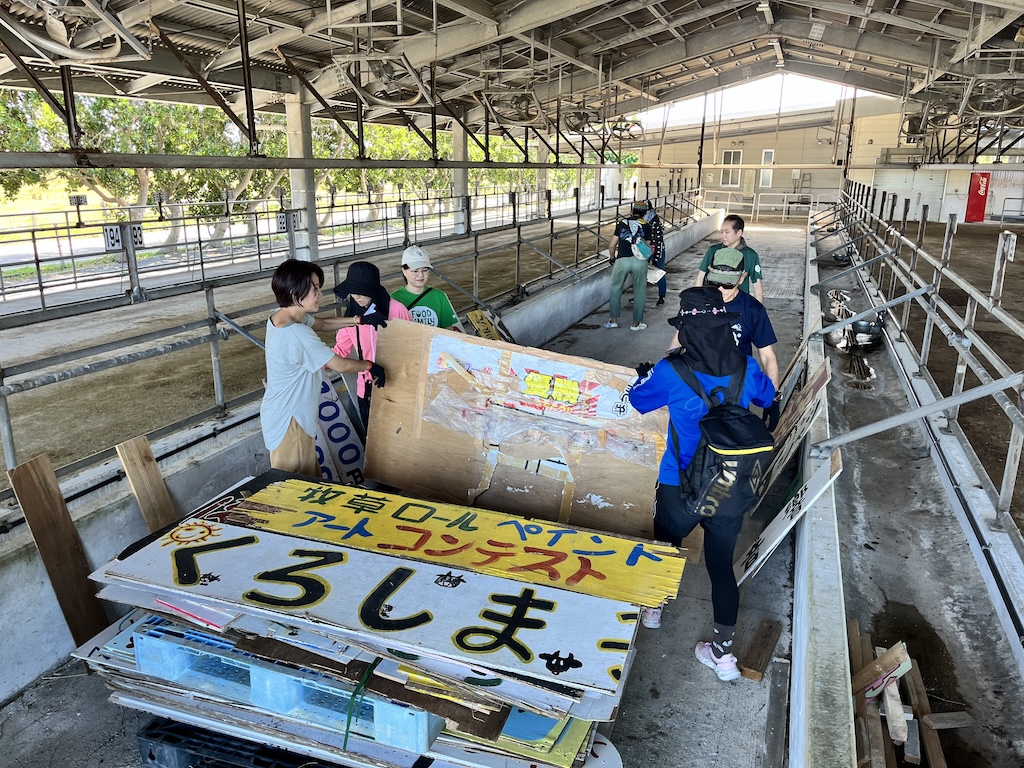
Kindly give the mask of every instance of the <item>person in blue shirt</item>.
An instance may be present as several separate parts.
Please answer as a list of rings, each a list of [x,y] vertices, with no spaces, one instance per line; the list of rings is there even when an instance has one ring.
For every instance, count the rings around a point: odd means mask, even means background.
[[[755,297],[741,290],[741,286],[747,275],[742,252],[735,249],[723,248],[715,252],[703,282],[703,286],[711,286],[720,290],[727,310],[737,316],[733,324],[734,341],[743,355],[753,355],[775,386],[779,387],[779,368],[774,348],[777,338],[765,308]],[[679,345],[678,337],[673,339],[670,349]]]
[[[695,652],[698,661],[714,670],[721,680],[735,680],[740,674],[735,656],[730,652],[740,603],[733,567],[735,546],[744,515],[704,517],[683,506],[679,472],[688,465],[697,448],[700,436],[698,421],[709,411],[704,401],[681,379],[670,361],[671,355],[680,355],[688,363],[707,394],[717,387],[727,387],[731,376],[739,371],[746,371],[739,405],[747,407],[752,403],[764,408],[772,408],[776,391],[775,385],[753,358],[740,352],[732,338],[732,326],[737,316],[729,311],[718,288],[706,286],[681,291],[679,313],[668,322],[677,329],[678,347],[651,368],[646,365],[637,368],[641,376],[627,391],[630,404],[642,414],[667,406],[671,425],[659,471],[654,514],[654,538],[677,546],[698,524],[705,530],[704,555],[712,586],[712,601],[714,616],[713,641],[698,643]],[[642,623],[649,628],[660,627],[661,607],[642,609]]]

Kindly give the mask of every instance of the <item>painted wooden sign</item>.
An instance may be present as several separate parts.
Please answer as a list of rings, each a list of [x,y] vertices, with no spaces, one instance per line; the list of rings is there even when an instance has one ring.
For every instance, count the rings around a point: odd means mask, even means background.
[[[676,597],[685,561],[676,548],[602,533],[594,533],[544,521],[527,520],[485,510],[425,501],[376,491],[292,479],[272,484],[236,505],[228,522],[369,551],[415,559],[535,584],[558,587],[580,593],[652,606]]]
[[[830,460],[822,462],[811,477],[783,507],[776,516],[755,539],[734,564],[734,573],[739,584],[747,578],[756,574],[785,537],[803,515],[833,483],[842,470],[841,454],[838,449],[832,452]]]
[[[800,421],[809,404],[821,396],[830,378],[830,364],[826,358],[811,375],[802,388],[791,397],[775,431],[776,442],[785,441]]]
[[[636,609],[629,604],[505,580],[498,577],[359,551],[321,542],[304,546],[293,537],[189,517],[159,538],[101,570],[100,579],[180,594],[208,603],[241,608],[261,615],[280,615],[339,630],[338,635],[367,635],[407,653],[468,659],[492,669],[604,692],[616,692],[636,631]]]

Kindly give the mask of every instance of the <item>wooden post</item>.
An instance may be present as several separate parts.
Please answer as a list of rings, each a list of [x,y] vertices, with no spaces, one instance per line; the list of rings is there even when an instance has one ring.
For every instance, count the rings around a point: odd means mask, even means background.
[[[149,530],[153,532],[161,529],[177,520],[179,516],[175,512],[172,501],[153,454],[148,440],[144,435],[116,445],[116,451],[123,464],[128,480]]]
[[[109,622],[102,604],[95,594],[95,589],[89,580],[90,569],[82,544],[63,498],[52,465],[44,453],[10,470],[8,476],[50,579],[51,585],[76,645],[84,644],[107,626]]]

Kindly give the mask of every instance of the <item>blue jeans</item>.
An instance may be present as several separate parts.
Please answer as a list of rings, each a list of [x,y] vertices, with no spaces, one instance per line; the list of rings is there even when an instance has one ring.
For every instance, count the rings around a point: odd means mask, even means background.
[[[631,256],[625,257],[621,256],[616,258],[612,269],[609,305],[609,316],[614,320],[618,319],[621,309],[621,301],[622,289],[625,279],[630,276],[632,280],[634,299],[632,311],[633,325],[638,325],[643,321],[646,286],[647,261]]]
[[[654,262],[653,266],[664,270],[666,261],[666,250],[662,247]],[[658,294],[659,298],[663,298],[666,296],[667,284],[667,276],[663,276],[657,283]]]

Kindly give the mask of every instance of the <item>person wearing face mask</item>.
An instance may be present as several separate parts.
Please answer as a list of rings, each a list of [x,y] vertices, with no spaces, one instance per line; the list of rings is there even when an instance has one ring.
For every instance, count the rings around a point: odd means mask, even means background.
[[[719,248],[713,255],[701,287],[712,287],[720,291],[727,310],[735,316],[732,327],[735,344],[743,355],[752,355],[775,386],[779,387],[779,367],[774,348],[777,338],[765,307],[755,297],[742,291],[741,287],[747,276],[744,264],[744,255],[740,250],[729,248]],[[678,333],[670,345],[670,349],[680,345]],[[774,427],[774,418],[770,422]]]
[[[348,357],[354,352],[355,359],[373,362],[376,356],[378,333],[373,321],[377,319],[379,325],[385,327],[388,320],[412,320],[408,310],[399,302],[391,298],[381,283],[379,268],[370,262],[354,262],[349,267],[346,279],[332,289],[340,301],[347,301],[346,316],[362,318],[362,324],[343,327],[337,333],[334,352],[341,357]],[[360,414],[364,427],[368,426],[368,420],[373,379],[369,373],[364,371],[357,375],[357,396]]]
[[[463,331],[462,326],[447,295],[442,291],[425,285],[432,268],[429,258],[419,245],[411,245],[403,251],[402,270],[406,285],[392,293],[391,297],[408,309],[413,321],[434,327]]]
[[[268,319],[265,338],[266,386],[260,410],[261,426],[265,445],[270,452],[270,463],[272,468],[318,477],[321,473],[314,446],[323,367],[340,373],[358,372],[382,387],[385,382],[384,368],[368,359],[351,360],[337,354],[316,335],[319,331],[356,330],[360,323],[384,323],[380,315],[321,318],[313,316],[320,308],[324,273],[317,263],[288,258],[275,271],[270,283],[279,307]]]
[[[722,242],[709,247],[702,260],[694,283],[695,287],[703,286],[714,256],[720,249],[726,248],[739,250],[744,256],[743,267],[746,275],[738,288],[763,303],[763,277],[758,254],[748,246],[743,235],[746,222],[738,215],[729,215],[724,218],[720,233]]]

